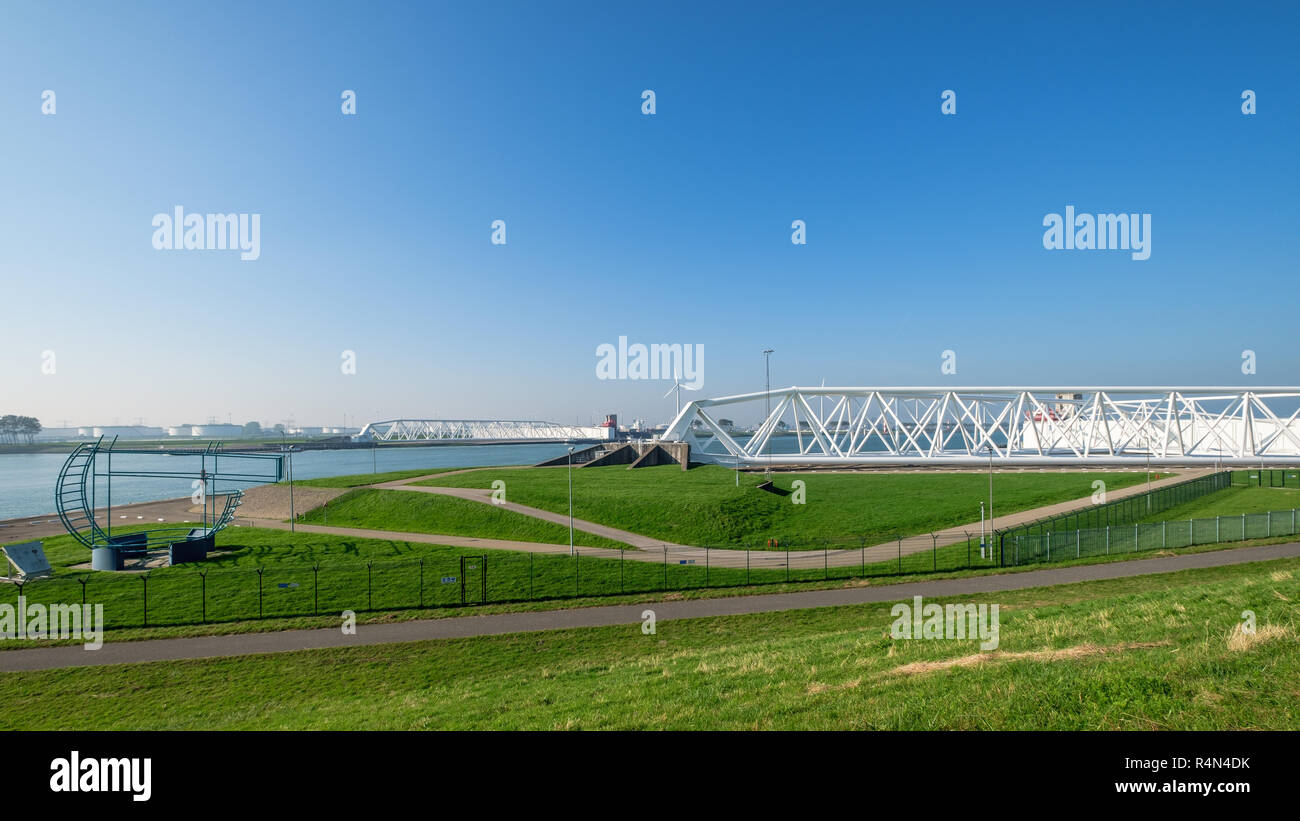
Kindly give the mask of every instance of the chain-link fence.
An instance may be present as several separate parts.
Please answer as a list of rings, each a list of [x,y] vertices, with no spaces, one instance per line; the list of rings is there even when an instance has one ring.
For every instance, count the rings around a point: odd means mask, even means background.
[[[1073,559],[1228,542],[1297,535],[1297,510],[1288,510],[1232,515],[1207,518],[1132,524],[1031,534],[1011,533],[999,537],[999,551],[1006,565],[1061,561]]]
[[[999,538],[1016,539],[1030,539],[1055,532],[1104,528],[1130,524],[1240,483],[1245,480],[1229,471],[1219,472],[1172,484],[1146,492],[1032,521],[999,531]]]
[[[1300,488],[1300,470],[1293,468],[1288,469],[1263,469],[1234,471],[1232,475],[1232,484],[1240,486],[1256,486],[1280,488]]]

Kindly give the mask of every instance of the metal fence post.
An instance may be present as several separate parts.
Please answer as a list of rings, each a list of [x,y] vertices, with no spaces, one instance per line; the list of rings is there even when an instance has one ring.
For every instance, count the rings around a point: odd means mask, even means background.
[[[256,570],[258,578],[259,619],[263,618],[263,586],[262,582],[263,572],[263,568],[258,567]]]
[[[88,581],[84,576],[78,579],[81,585],[81,601],[83,608],[86,603],[86,586]]]
[[[932,572],[937,571],[937,535],[932,532]]]

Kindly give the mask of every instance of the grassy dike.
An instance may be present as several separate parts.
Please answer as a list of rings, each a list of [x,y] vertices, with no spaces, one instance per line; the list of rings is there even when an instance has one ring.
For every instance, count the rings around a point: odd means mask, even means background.
[[[672,465],[629,470],[620,466],[573,470],[575,517],[680,544],[762,548],[771,537],[797,548],[820,548],[825,540],[836,543],[864,538],[869,545],[900,536],[928,533],[978,521],[981,501],[988,498],[988,475],[976,473],[901,473],[885,474],[785,473],[777,475],[775,484],[788,490],[796,479],[805,482],[805,503],[757,490],[762,475],[741,474],[738,488],[734,472],[719,466],[700,466],[685,472]],[[995,512],[1003,514],[1091,496],[1093,480],[1104,480],[1111,491],[1145,481],[1145,473],[1034,473],[999,473],[994,476]],[[416,485],[489,488],[494,480],[504,480],[507,500],[557,513],[568,513],[567,470],[559,469],[486,468],[475,472],[432,478]]]
[[[1300,560],[1286,560],[968,597],[959,602],[1000,604],[1000,647],[988,652],[965,640],[902,641],[890,638],[890,604],[663,622],[648,636],[636,625],[206,660],[0,674],[9,709],[0,714],[5,729],[354,729],[513,728],[536,729],[846,729],[1300,729],[1300,659],[1296,602],[1300,600]],[[1246,635],[1239,628],[1242,610],[1255,611],[1258,631]]]
[[[358,488],[300,516],[299,522],[332,526],[521,541],[563,545],[569,542],[569,530],[566,526],[506,510],[490,504],[447,496],[407,491]],[[574,543],[579,546],[607,548],[615,550],[629,547],[624,543],[574,529]]]
[[[474,470],[475,468],[442,467],[438,468],[411,469],[373,473],[354,474],[310,479],[295,479],[295,484],[300,486],[330,488],[352,488],[386,482],[401,481],[448,472],[466,470]]]

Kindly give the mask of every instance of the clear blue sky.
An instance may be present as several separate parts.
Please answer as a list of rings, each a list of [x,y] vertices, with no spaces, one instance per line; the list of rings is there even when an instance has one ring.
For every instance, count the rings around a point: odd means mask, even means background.
[[[0,412],[37,414],[46,424],[223,420],[331,424],[403,416],[589,419],[607,412],[665,422],[673,410],[666,383],[598,381],[595,347],[618,340],[703,344],[708,397],[762,388],[762,348],[773,347],[772,384],[1300,384],[1296,299],[1300,108],[1299,13],[1293,4],[1088,3],[837,5],[652,3],[262,4],[8,4],[0,34],[0,301]],[[151,218],[179,204],[189,212],[261,213],[261,259],[242,263],[237,253],[154,251]],[[1044,251],[1042,218],[1073,204],[1080,212],[1151,213],[1152,253]],[[341,90],[357,91],[357,116],[340,114]],[[490,244],[492,220],[507,220],[507,246]],[[1257,351],[1258,375],[1241,375],[1241,351]],[[807,221],[808,245],[790,244],[793,219]],[[940,114],[942,90],[957,91],[957,115]],[[1258,114],[1241,114],[1242,89],[1258,93]],[[957,352],[957,375],[939,374],[943,350]],[[341,351],[356,351],[357,375],[340,374]],[[657,92],[657,114],[641,114],[641,90]],[[41,115],[42,90],[57,92],[57,114]],[[56,352],[56,374],[41,374],[42,351]]]

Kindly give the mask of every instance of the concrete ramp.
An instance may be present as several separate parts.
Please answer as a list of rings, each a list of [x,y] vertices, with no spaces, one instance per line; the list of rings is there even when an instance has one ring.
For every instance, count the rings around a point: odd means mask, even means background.
[[[607,444],[593,446],[573,453],[573,465],[580,467],[597,467],[615,465],[627,465],[629,469],[643,467],[670,464],[680,464],[683,471],[689,468],[690,445],[682,442],[634,441],[615,445]],[[536,467],[547,467],[566,466],[569,461],[569,454],[541,463]]]

